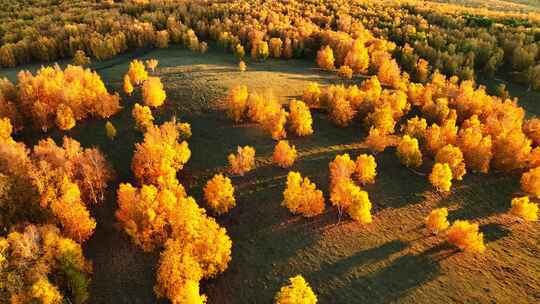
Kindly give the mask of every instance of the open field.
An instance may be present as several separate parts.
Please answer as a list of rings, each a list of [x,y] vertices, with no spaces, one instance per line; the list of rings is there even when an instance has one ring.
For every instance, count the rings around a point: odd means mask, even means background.
[[[450,194],[435,193],[423,173],[429,172],[429,163],[415,173],[398,163],[394,147],[377,154],[378,174],[376,184],[366,187],[374,206],[372,212],[375,221],[369,225],[362,225],[344,217],[338,220],[337,210],[328,206],[324,214],[310,219],[292,215],[280,205],[288,171],[271,165],[270,158],[275,142],[258,127],[248,123],[235,125],[226,117],[220,102],[230,87],[240,83],[255,89],[271,89],[283,100],[300,95],[309,81],[316,81],[323,85],[340,82],[335,75],[319,71],[311,62],[301,60],[252,63],[244,73],[238,72],[233,57],[214,50],[200,56],[182,49],[171,48],[135,54],[141,58],[158,58],[160,65],[156,73],[161,77],[168,95],[166,104],[155,114],[159,123],[174,115],[191,124],[193,135],[189,142],[192,158],[178,176],[187,189],[203,207],[202,186],[214,173],[226,171],[226,155],[234,151],[237,145],[251,145],[257,150],[256,169],[245,176],[232,178],[236,189],[237,206],[229,213],[218,217],[218,222],[226,228],[233,242],[232,261],[223,275],[202,282],[202,290],[209,298],[209,303],[269,303],[288,277],[301,274],[308,280],[322,303],[534,303],[540,301],[540,223],[524,223],[506,215],[510,200],[519,191],[519,175],[496,173],[488,175],[468,174],[462,182],[456,182]],[[103,120],[84,121],[66,133],[54,132],[49,135],[57,139],[64,135],[72,136],[84,146],[97,146],[103,151],[117,173],[117,178],[102,207],[94,208],[98,224],[95,234],[84,246],[85,253],[94,263],[90,303],[156,303],[153,288],[158,254],[143,253],[116,224],[113,212],[117,209],[114,191],[119,181],[131,181],[130,165],[134,143],[141,141],[141,134],[133,129],[131,107],[141,96],[123,97],[123,110],[111,119],[119,133],[113,142],[106,138]],[[329,181],[328,164],[336,155],[346,152],[354,156],[369,151],[360,143],[367,133],[358,123],[346,128],[336,128],[323,113],[314,113],[314,136],[288,139],[298,148],[299,158],[292,168],[305,174],[327,194]],[[445,244],[444,238],[430,235],[423,226],[424,217],[436,207],[448,207],[451,219],[469,219],[480,223],[487,247],[483,255],[464,254]],[[95,65],[105,83],[116,91],[121,91],[121,76],[127,70],[130,57],[120,58]],[[540,110],[533,101],[537,94],[528,93],[520,100],[532,114]],[[29,133],[19,137],[28,143],[35,143],[37,139]],[[525,92],[521,86],[510,87],[510,91]],[[8,70],[0,73],[12,78],[15,72]],[[360,77],[350,82],[361,82]]]

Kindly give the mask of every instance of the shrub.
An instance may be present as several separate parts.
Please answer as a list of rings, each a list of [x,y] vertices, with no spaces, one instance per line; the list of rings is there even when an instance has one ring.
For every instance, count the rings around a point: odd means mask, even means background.
[[[450,225],[447,219],[448,213],[448,212],[447,208],[440,208],[432,210],[428,217],[426,217],[425,222],[426,226],[432,233],[437,234],[447,229]]]
[[[230,171],[234,174],[243,176],[247,172],[253,169],[255,165],[255,149],[249,146],[242,147],[238,146],[237,151],[237,155],[229,154],[228,159],[230,166]]]
[[[136,124],[136,128],[141,131],[146,132],[149,128],[153,126],[154,117],[153,116],[151,110],[148,106],[141,106],[140,104],[136,103],[133,108],[132,112],[132,116],[134,119]]]
[[[290,102],[289,106],[290,116],[289,114],[290,127],[293,133],[299,136],[304,136],[313,134],[312,123],[312,118],[311,113],[308,106],[304,102],[293,99]]]
[[[377,166],[374,156],[365,154],[360,154],[357,158],[355,163],[356,167],[355,171],[356,177],[359,182],[363,184],[371,184],[375,182],[375,178],[377,174],[376,170]]]
[[[287,185],[285,190],[283,193],[284,198],[282,205],[295,214],[300,214],[306,217],[311,217],[322,213],[324,209],[324,199],[322,191],[318,190],[315,184],[310,181],[307,177],[303,178],[300,173],[290,171],[287,177]]]
[[[472,224],[467,221],[461,220],[456,220],[448,230],[447,233],[448,242],[456,246],[462,250],[468,252],[476,252],[480,253],[484,252],[485,248],[483,238],[483,234],[479,232],[479,228],[478,224]]]
[[[537,197],[540,197],[540,167],[539,167],[531,169],[527,172],[523,173],[522,177],[521,178],[521,186],[522,190],[533,195]]]
[[[210,180],[209,180],[204,188],[204,196],[206,201],[213,211],[218,214],[222,214],[227,212],[236,205],[234,194],[234,188],[229,178],[224,176],[221,174],[217,174]]]
[[[166,98],[166,94],[163,88],[163,85],[159,77],[148,77],[148,79],[143,82],[142,90],[143,100],[145,105],[152,107],[157,107],[161,106],[164,102]]]
[[[234,87],[230,90],[227,98],[227,102],[228,116],[235,122],[240,122],[244,117],[247,105],[248,94],[248,90],[246,86],[242,85],[239,85]]]
[[[296,158],[297,154],[294,144],[293,147],[289,145],[288,141],[284,140],[280,140],[276,145],[274,149],[273,156],[273,161],[279,166],[283,168],[287,168],[291,166],[294,162]]]
[[[514,215],[526,221],[538,221],[538,204],[529,201],[529,196],[524,196],[522,197],[517,197],[512,199],[511,203],[510,214]]]
[[[422,155],[417,139],[413,137],[409,137],[408,135],[404,135],[401,140],[397,147],[397,155],[401,163],[408,167],[421,167],[423,160]]]
[[[289,284],[282,287],[276,296],[275,301],[276,304],[317,304],[317,298],[312,290],[309,285],[301,275],[298,275],[289,279]]]
[[[429,180],[434,187],[439,191],[445,192],[450,191],[451,184],[452,178],[452,173],[451,169],[449,165],[445,163],[441,164],[442,163],[436,163],[433,167],[430,175],[429,176]]]

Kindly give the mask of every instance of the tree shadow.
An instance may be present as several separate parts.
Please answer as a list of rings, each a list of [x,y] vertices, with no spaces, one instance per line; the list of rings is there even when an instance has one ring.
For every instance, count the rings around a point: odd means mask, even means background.
[[[354,279],[348,284],[335,289],[331,294],[326,294],[320,297],[322,302],[327,303],[350,303],[351,299],[355,299],[358,303],[390,303],[394,302],[423,285],[435,279],[441,272],[439,263],[431,257],[431,252],[427,251],[419,254],[406,254],[397,258],[389,265],[367,276]]]
[[[490,223],[479,226],[479,230],[484,234],[484,241],[487,243],[494,242],[507,236],[511,233],[511,230],[510,230],[501,224],[497,223]]]

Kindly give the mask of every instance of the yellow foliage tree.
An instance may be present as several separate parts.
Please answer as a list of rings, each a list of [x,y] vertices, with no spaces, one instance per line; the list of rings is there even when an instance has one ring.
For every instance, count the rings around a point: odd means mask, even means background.
[[[150,59],[145,61],[146,67],[153,72],[155,72],[155,70],[157,67],[159,63],[160,62],[156,59]]]
[[[69,107],[64,104],[60,104],[57,109],[56,112],[56,124],[58,128],[65,131],[65,130],[69,130],[73,128],[75,126],[76,122],[73,112],[70,107]]]
[[[273,156],[273,161],[279,166],[283,168],[287,168],[291,166],[294,162],[296,158],[297,154],[294,144],[293,147],[289,145],[288,141],[284,140],[280,140],[276,145],[274,149]]]
[[[299,136],[304,136],[313,134],[312,124],[313,120],[308,106],[303,102],[295,99],[291,99],[289,106],[290,116],[289,114],[290,127],[293,132],[294,133]]]
[[[338,71],[338,76],[342,78],[343,79],[352,79],[353,73],[353,69],[347,65],[341,65]]]
[[[142,90],[143,100],[145,105],[152,107],[157,107],[161,106],[164,102],[166,98],[166,93],[159,77],[148,77],[148,79],[143,82]]]
[[[435,158],[435,162],[440,163],[445,163],[449,165],[452,171],[452,175],[453,179],[462,180],[462,178],[466,172],[465,165],[463,157],[463,154],[459,148],[450,144],[440,149],[437,153]]]
[[[245,62],[244,61],[240,61],[238,65],[239,71],[241,72],[245,72],[247,68],[247,66]]]
[[[230,166],[230,171],[234,174],[243,176],[247,172],[251,170],[255,167],[255,150],[253,147],[247,146],[242,147],[238,146],[237,151],[237,155],[229,154],[228,159]]]
[[[232,120],[236,122],[240,122],[243,118],[247,107],[248,91],[247,87],[244,85],[239,85],[232,88],[229,92],[226,102],[227,103],[228,115]]]
[[[390,136],[380,131],[376,128],[371,127],[369,131],[369,133],[364,142],[365,145],[371,150],[375,152],[381,152],[385,150],[388,146],[392,145],[394,141],[392,140]]]
[[[132,82],[138,85],[142,83],[148,79],[148,74],[143,63],[138,60],[134,60],[130,63],[129,68],[127,74]]]
[[[213,209],[212,210],[218,214],[222,214],[227,212],[236,205],[234,194],[234,188],[229,178],[224,176],[221,174],[216,174],[213,178],[209,180],[204,188],[204,197],[209,206]]]
[[[322,192],[316,188],[316,185],[310,181],[307,177],[303,178],[299,172],[288,172],[286,189],[283,193],[284,198],[282,205],[295,214],[301,214],[306,217],[311,217],[322,213],[324,209],[324,198]]]
[[[509,213],[518,217],[526,221],[538,221],[538,204],[531,202],[530,201],[528,196],[521,197],[517,197],[511,200],[511,207]]]
[[[485,251],[485,247],[483,239],[483,233],[480,233],[478,224],[472,224],[467,221],[463,220],[456,220],[452,225],[447,232],[447,238],[449,243],[454,245],[466,252],[476,252],[481,253]]]
[[[112,140],[116,137],[117,133],[117,131],[113,124],[109,121],[107,121],[105,125],[106,133],[107,137]]]
[[[302,99],[308,106],[313,107],[318,107],[320,104],[319,100],[322,92],[318,84],[314,82],[310,82],[307,87],[304,91],[302,97]]]
[[[377,164],[373,155],[362,154],[357,157],[355,164],[355,171],[356,177],[359,182],[363,184],[371,184],[375,182],[375,178],[377,174],[376,167],[377,169]]]
[[[448,212],[447,208],[440,208],[432,210],[428,217],[426,217],[425,222],[426,226],[432,233],[437,234],[447,229],[450,225],[447,219],[448,213]]]
[[[334,63],[335,61],[333,51],[331,47],[327,45],[326,45],[318,51],[316,61],[319,67],[325,70],[332,70],[335,68]]]
[[[401,163],[408,167],[419,167],[422,165],[423,159],[421,151],[419,147],[418,141],[416,138],[408,136],[409,135],[404,135],[401,140],[397,147],[396,153]]]
[[[350,180],[352,175],[356,169],[356,165],[354,161],[350,159],[350,155],[346,153],[341,155],[337,155],[333,161],[329,163],[330,179],[330,189],[333,189],[336,184],[343,180]]]
[[[289,284],[282,287],[276,296],[275,301],[276,304],[317,304],[317,298],[315,294],[309,285],[301,275],[298,275],[289,279]]]
[[[140,104],[136,103],[133,108],[132,112],[132,116],[134,119],[136,124],[136,128],[144,132],[150,128],[153,124],[154,118],[152,114],[151,109],[147,106],[141,106]]]
[[[369,67],[370,58],[368,52],[367,48],[365,47],[364,42],[360,39],[356,39],[351,48],[347,54],[345,58],[344,65],[349,67],[356,73],[366,73]]]
[[[141,184],[150,184],[157,185],[166,184],[170,181],[176,179],[176,175],[177,171],[182,169],[191,156],[191,152],[186,141],[178,142],[181,138],[181,124],[174,121],[164,123],[160,126],[152,126],[144,133],[144,142],[135,144],[135,152],[132,161],[132,170],[137,180]]]
[[[263,128],[269,132],[273,140],[278,140],[284,138],[286,138],[287,134],[286,132],[285,125],[290,114],[282,108],[280,104],[277,104],[280,106],[274,107],[266,107],[264,117],[262,122]]]
[[[429,180],[432,185],[439,191],[445,192],[449,191],[452,184],[452,172],[450,166],[446,163],[436,163],[433,168],[429,176]]]
[[[540,167],[536,167],[536,168],[531,169],[527,172],[523,173],[522,177],[521,178],[521,189],[526,192],[531,194],[537,197],[540,197]]]
[[[129,96],[131,96],[131,95],[134,90],[134,88],[131,82],[130,76],[127,74],[125,74],[123,80],[123,88],[125,93]]]

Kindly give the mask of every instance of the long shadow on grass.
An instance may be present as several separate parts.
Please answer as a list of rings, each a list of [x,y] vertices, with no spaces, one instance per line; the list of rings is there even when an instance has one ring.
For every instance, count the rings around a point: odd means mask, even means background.
[[[320,298],[322,303],[351,303],[351,299],[358,303],[391,303],[399,299],[424,284],[433,280],[439,275],[441,271],[439,263],[431,257],[433,252],[428,251],[418,254],[407,254],[399,257],[386,267],[366,276],[352,279],[349,284],[333,290],[331,294],[321,296]]]

